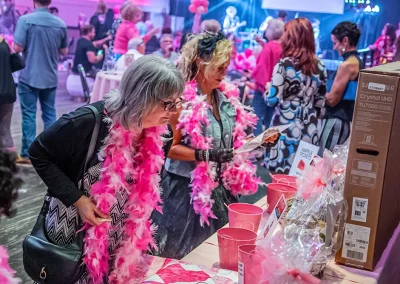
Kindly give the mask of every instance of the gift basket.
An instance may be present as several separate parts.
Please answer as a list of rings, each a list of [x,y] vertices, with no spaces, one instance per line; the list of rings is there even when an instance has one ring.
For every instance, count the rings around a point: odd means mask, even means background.
[[[313,276],[321,276],[323,271],[327,264],[341,247],[345,220],[347,215],[347,204],[343,197],[344,183],[348,152],[348,145],[335,147],[333,153],[326,149],[322,158],[316,158],[303,172],[302,176],[297,179],[297,195],[287,201],[287,208],[280,220],[280,225],[273,235],[257,242],[259,253],[263,255],[261,283],[319,283],[319,279]]]

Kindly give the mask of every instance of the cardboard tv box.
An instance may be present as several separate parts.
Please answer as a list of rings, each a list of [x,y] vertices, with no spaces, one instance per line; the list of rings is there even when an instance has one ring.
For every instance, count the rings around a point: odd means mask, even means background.
[[[342,248],[336,255],[336,262],[346,265],[368,270],[373,270],[381,256],[400,221],[400,62],[398,62],[362,70],[360,74],[354,113],[345,181],[344,195],[349,207]]]

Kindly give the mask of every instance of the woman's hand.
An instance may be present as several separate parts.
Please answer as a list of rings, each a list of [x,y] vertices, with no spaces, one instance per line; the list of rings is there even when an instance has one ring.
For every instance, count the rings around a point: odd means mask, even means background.
[[[94,203],[87,197],[86,196],[82,196],[74,205],[78,208],[78,212],[83,222],[87,223],[93,226],[97,226],[101,223],[98,219],[97,217],[108,219],[109,217],[98,209]]]
[[[265,147],[269,147],[270,148],[275,146],[278,142],[281,135],[280,133],[277,133],[272,136],[271,136],[264,140],[263,146]]]

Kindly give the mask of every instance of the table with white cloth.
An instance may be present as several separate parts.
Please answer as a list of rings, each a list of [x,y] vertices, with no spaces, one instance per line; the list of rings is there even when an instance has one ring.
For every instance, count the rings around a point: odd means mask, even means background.
[[[123,72],[119,71],[101,71],[97,73],[95,81],[91,95],[91,103],[98,101],[103,100],[105,95],[111,90],[116,89],[118,89],[121,82],[123,76]]]
[[[334,260],[330,261],[325,269],[323,274],[322,283],[349,283],[372,284],[377,283],[377,280],[381,272],[385,270],[385,267],[394,261],[385,261],[391,259],[391,257],[387,255],[396,248],[396,244],[400,244],[400,224],[383,255],[381,260],[378,264],[373,272],[357,269],[336,264]],[[219,259],[219,255],[217,234],[214,234],[202,244],[181,260],[189,263],[211,267],[218,267]],[[266,204],[266,198],[261,198],[255,205],[262,207]],[[265,212],[260,225],[260,229],[268,218],[269,214]],[[393,263],[393,269],[397,269],[395,263]]]

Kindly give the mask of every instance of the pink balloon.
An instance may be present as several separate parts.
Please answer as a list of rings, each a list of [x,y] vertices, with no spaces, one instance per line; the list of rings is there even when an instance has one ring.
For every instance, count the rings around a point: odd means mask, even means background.
[[[194,4],[190,4],[189,6],[189,10],[191,13],[195,13],[197,8]]]
[[[202,6],[198,6],[200,7],[197,7],[196,13],[198,14],[202,14],[205,13],[205,8]]]
[[[208,1],[206,0],[194,0],[193,3],[194,4],[198,6],[198,7],[201,6],[206,6]]]

